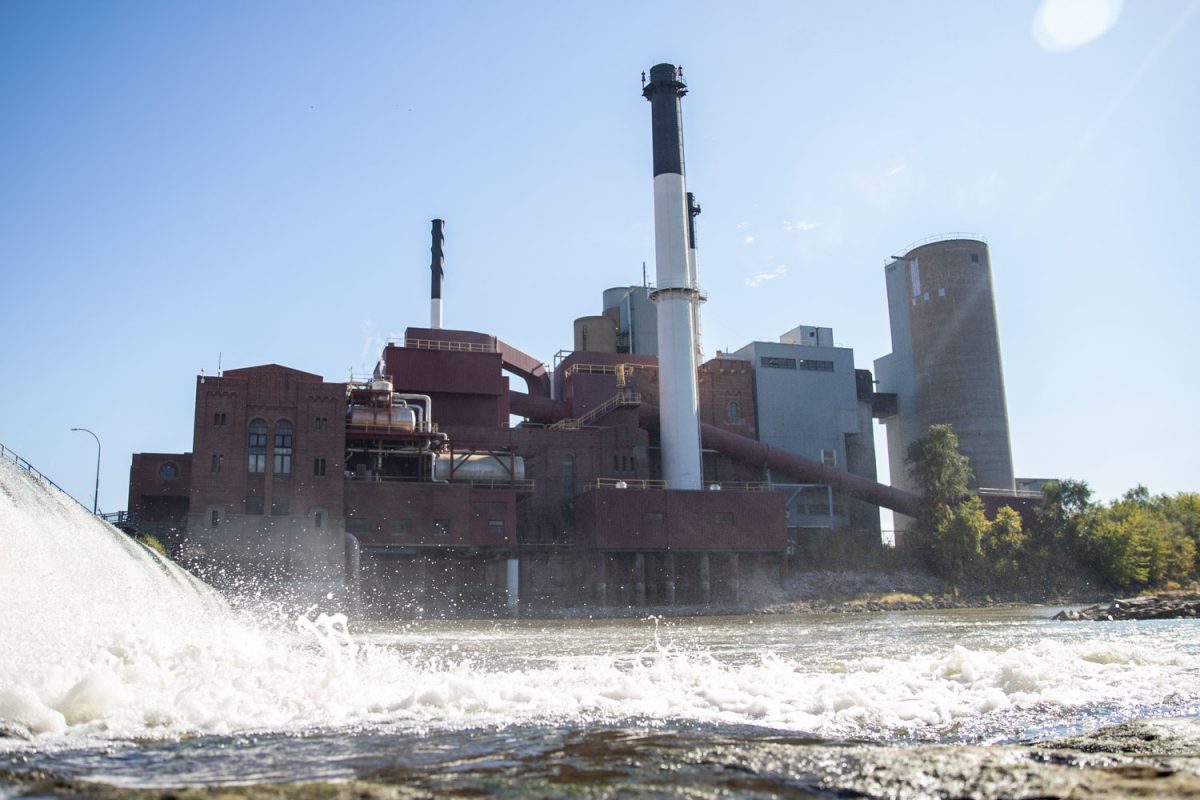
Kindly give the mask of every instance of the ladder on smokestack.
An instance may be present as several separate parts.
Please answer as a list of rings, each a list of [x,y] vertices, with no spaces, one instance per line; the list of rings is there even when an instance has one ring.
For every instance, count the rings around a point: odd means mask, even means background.
[[[635,407],[640,405],[642,398],[639,392],[621,391],[603,403],[591,409],[579,418],[561,420],[550,425],[548,429],[559,430],[571,430],[578,429],[610,413],[618,408]]]

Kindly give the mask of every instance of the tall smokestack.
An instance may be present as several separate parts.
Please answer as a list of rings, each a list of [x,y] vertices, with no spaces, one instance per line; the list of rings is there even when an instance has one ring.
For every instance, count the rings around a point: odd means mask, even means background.
[[[652,116],[655,222],[656,288],[651,297],[658,305],[657,312],[660,385],[660,426],[663,477],[671,489],[701,489],[702,479],[696,375],[696,304],[699,299],[690,251],[691,215],[685,185],[680,99],[688,91],[680,70],[670,64],[659,64],[651,68],[649,82],[644,85],[643,96],[651,102]]]
[[[435,329],[441,329],[443,324],[442,301],[442,283],[444,276],[444,254],[443,250],[444,236],[444,221],[440,219],[433,219],[432,223],[431,236],[432,240],[431,253],[431,317],[430,328]]]

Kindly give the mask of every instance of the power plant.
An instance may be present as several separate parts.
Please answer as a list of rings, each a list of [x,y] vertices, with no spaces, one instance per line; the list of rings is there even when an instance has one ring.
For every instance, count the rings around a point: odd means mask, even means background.
[[[430,321],[385,346],[372,373],[340,382],[275,363],[197,376],[192,453],[135,453],[131,467],[129,525],[163,540],[171,551],[216,583],[232,586],[266,577],[317,592],[338,588],[369,612],[404,615],[743,603],[760,587],[775,587],[823,546],[868,552],[880,547],[879,507],[914,517],[917,498],[904,484],[903,447],[933,422],[952,422],[984,485],[1013,488],[987,248],[981,241],[956,239],[925,244],[887,266],[894,353],[877,361],[879,388],[826,327],[801,325],[772,341],[756,341],[706,360],[700,355],[696,223],[700,208],[685,182],[680,105],[688,89],[678,66],[659,63],[641,81],[652,119],[655,282],[603,291],[601,313],[574,321],[574,350],[556,355],[552,367],[489,333],[443,327],[444,221],[432,220]],[[887,423],[894,487],[877,483],[872,420]]]

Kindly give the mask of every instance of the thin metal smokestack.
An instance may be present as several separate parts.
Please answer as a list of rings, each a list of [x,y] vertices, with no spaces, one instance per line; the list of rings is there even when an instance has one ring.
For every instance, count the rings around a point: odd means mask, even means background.
[[[696,232],[696,218],[701,212],[701,208],[692,192],[687,192],[686,197],[688,216],[688,230],[689,284],[695,288],[699,288],[698,275],[697,243]],[[695,353],[696,365],[703,363],[703,350],[700,335],[699,314],[700,310],[699,305],[706,298],[698,292],[696,300],[692,305],[692,315],[693,341]]]
[[[660,387],[660,430],[663,477],[672,489],[700,489],[702,483],[696,366],[696,304],[699,300],[691,248],[694,238],[690,233],[692,211],[685,188],[680,98],[688,92],[680,69],[670,64],[658,64],[650,69],[650,80],[643,86],[643,96],[651,102],[652,116],[655,219],[656,290],[650,296],[657,304]]]
[[[435,329],[441,329],[443,325],[442,300],[442,284],[444,276],[444,254],[443,250],[444,238],[444,221],[440,219],[433,219],[432,223],[431,236],[432,240],[431,253],[431,317],[430,328]]]

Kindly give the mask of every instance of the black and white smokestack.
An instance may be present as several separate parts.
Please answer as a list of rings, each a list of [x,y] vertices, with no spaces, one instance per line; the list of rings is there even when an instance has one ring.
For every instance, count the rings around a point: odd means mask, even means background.
[[[696,321],[698,294],[690,249],[695,237],[690,233],[692,209],[686,194],[680,99],[688,92],[680,69],[670,64],[659,64],[650,69],[650,80],[644,85],[643,96],[651,102],[653,153],[655,224],[656,288],[651,297],[657,304],[658,350],[660,382],[660,429],[663,476],[671,489],[700,489],[702,481],[696,373]]]
[[[431,250],[431,319],[430,328],[435,329],[441,329],[443,321],[442,310],[442,284],[444,276],[444,254],[443,250],[444,238],[444,221],[440,219],[433,219],[432,223],[431,236],[432,241]]]

